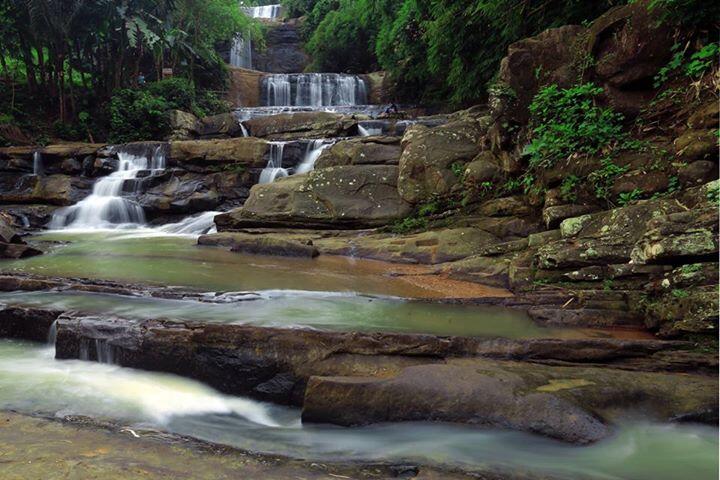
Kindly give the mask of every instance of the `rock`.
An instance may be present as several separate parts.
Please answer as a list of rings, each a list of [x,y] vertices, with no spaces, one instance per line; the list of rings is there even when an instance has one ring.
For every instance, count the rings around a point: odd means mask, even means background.
[[[716,206],[704,207],[657,217],[648,222],[647,230],[634,247],[631,254],[632,260],[637,263],[688,263],[705,259],[709,261],[716,260],[718,253],[718,230],[717,217],[718,211]]]
[[[465,168],[463,179],[467,187],[478,186],[485,182],[495,182],[503,178],[503,173],[499,160],[491,151],[484,151],[477,155]]]
[[[616,110],[628,115],[637,115],[644,104],[654,96],[653,78],[668,62],[672,54],[673,39],[671,24],[662,20],[663,11],[659,8],[649,8],[649,2],[645,0],[611,9],[592,23],[588,30],[586,52],[594,61],[591,67],[591,78],[603,86],[610,102]]]
[[[41,228],[48,224],[52,217],[53,212],[59,207],[56,207],[47,205],[19,204],[4,205],[1,207],[3,212],[8,214],[13,217],[12,226],[15,228]]]
[[[481,149],[479,143],[484,130],[480,122],[473,119],[453,122],[434,128],[429,128],[419,125],[411,126],[406,132],[402,141],[403,150],[399,164],[399,177],[398,190],[402,198],[409,203],[418,204],[429,200],[435,196],[441,196],[450,193],[454,187],[460,183],[460,179],[451,167],[456,163],[462,166],[477,155]]]
[[[396,137],[360,137],[338,142],[324,150],[316,162],[315,167],[317,169],[343,165],[398,165],[401,152],[400,145],[400,139]]]
[[[0,242],[7,243],[13,243],[18,244],[23,243],[21,238],[13,228],[8,224],[7,220],[3,215],[0,219]],[[4,211],[0,213],[4,214]]]
[[[585,29],[580,26],[571,25],[547,30],[535,36],[518,41],[509,46],[507,56],[501,61],[499,73],[499,82],[510,91],[513,98],[505,113],[509,118],[521,124],[527,123],[529,116],[528,107],[541,86],[555,84],[566,88],[575,83],[578,75],[574,67],[577,50],[572,46],[577,45],[580,35]]]
[[[678,158],[686,162],[706,159],[713,160],[717,160],[718,152],[718,139],[716,130],[688,130],[675,140],[674,145],[676,149]]]
[[[72,205],[85,196],[91,187],[92,181],[88,179],[57,174],[46,176],[24,176],[14,181],[12,185],[4,187],[0,184],[0,203],[30,203],[34,204],[43,203],[59,206]],[[11,180],[9,176],[5,176],[7,180]]]
[[[194,165],[205,170],[209,169],[235,165],[246,168],[250,167],[263,168],[267,163],[267,155],[269,151],[268,143],[256,138],[249,137],[220,140],[171,141],[169,154],[167,159],[168,167],[180,167],[191,170]]]
[[[217,138],[242,137],[242,129],[238,120],[233,113],[224,113],[221,114],[205,117],[196,121],[192,129],[197,136],[204,138]]]
[[[265,45],[263,49],[253,49],[252,54],[253,68],[262,72],[277,73],[292,73],[305,71],[310,60],[303,47],[304,43],[299,33],[299,19],[290,19],[282,23],[268,25],[265,30]]]
[[[9,338],[46,343],[51,326],[62,312],[53,310],[18,307],[3,306],[0,306],[0,338]]]
[[[348,136],[357,128],[357,122],[350,117],[328,112],[298,112],[289,114],[281,114],[251,119],[243,122],[252,136],[276,140],[315,139]]]
[[[644,171],[638,170],[622,174],[614,180],[612,190],[613,195],[619,195],[622,193],[629,193],[638,190],[646,195],[650,195],[661,192],[666,191],[668,187],[669,177],[667,173],[659,171]]]
[[[191,113],[178,110],[171,110],[166,113],[169,126],[172,132],[170,136],[170,140],[186,140],[191,138],[197,121],[197,117]]]
[[[718,301],[718,286],[714,286],[689,289],[674,289],[659,297],[654,298],[645,305],[646,325],[650,328],[657,329],[659,336],[669,338],[691,334],[700,334],[711,335],[716,338],[718,330],[718,312],[720,308]]]
[[[597,441],[610,433],[607,422],[620,419],[620,412],[635,408],[650,412],[655,418],[670,419],[680,413],[699,414],[706,409],[716,412],[715,397],[716,379],[700,376],[688,377],[650,373],[640,374],[611,369],[552,367],[522,363],[456,359],[440,364],[408,366],[389,378],[322,376],[311,376],[307,386],[303,408],[303,421],[355,425],[378,422],[430,420],[469,423],[531,432],[568,442],[582,444]],[[684,380],[689,392],[679,388],[676,382]]]
[[[553,241],[559,240],[561,236],[560,230],[556,229],[529,235],[527,240],[528,242],[528,247],[535,247],[543,245]]]
[[[226,100],[235,107],[257,107],[262,105],[260,90],[261,92],[261,81],[264,74],[261,72],[235,67],[228,67],[230,80]]]
[[[563,205],[551,206],[544,208],[542,214],[544,223],[547,228],[556,228],[562,224],[566,219],[573,218],[580,216],[596,211],[598,208],[592,205],[584,205],[570,204],[568,205]],[[568,231],[568,227],[566,227],[566,232]]]
[[[235,233],[223,232],[223,233],[201,236],[198,240],[198,245],[216,245],[229,246],[232,252],[251,254],[314,258],[320,254],[317,248],[310,243],[304,243],[296,240],[288,239],[273,235],[258,235],[243,233]]]
[[[307,174],[288,177],[272,183],[254,186],[243,208],[215,217],[219,230],[233,230],[244,227],[331,228],[364,228],[384,225],[410,214],[411,207],[397,195],[397,167],[380,165],[348,165],[315,170]]]
[[[691,187],[707,183],[718,178],[718,168],[715,162],[707,160],[698,160],[681,167],[678,172],[678,177],[680,184],[686,187]]]
[[[514,196],[512,197],[506,197],[489,200],[485,202],[480,206],[479,211],[482,214],[491,217],[495,217],[516,216],[514,217],[524,216],[532,213],[532,209],[525,202],[525,198],[522,196]]]
[[[695,111],[688,119],[688,125],[691,129],[698,130],[718,128],[720,121],[719,119],[720,115],[718,103],[713,99]]]

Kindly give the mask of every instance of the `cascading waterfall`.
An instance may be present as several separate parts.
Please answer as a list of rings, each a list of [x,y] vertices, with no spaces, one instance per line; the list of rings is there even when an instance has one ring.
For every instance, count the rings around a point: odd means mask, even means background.
[[[131,227],[145,224],[145,219],[143,209],[137,202],[124,196],[123,193],[137,193],[137,178],[140,173],[148,171],[152,174],[165,169],[165,152],[162,144],[154,149],[150,155],[137,155],[121,149],[117,151],[118,161],[118,167],[116,171],[109,175],[100,179],[94,184],[92,194],[75,205],[61,210],[54,214],[49,226],[53,229],[72,228],[81,229]]]
[[[44,175],[44,169],[42,159],[42,153],[39,151],[35,151],[33,154],[33,175]]]
[[[299,174],[306,173],[314,169],[315,163],[324,150],[332,146],[334,142],[320,139],[322,140],[314,140],[308,144],[304,157],[302,161],[295,170],[295,174]]]
[[[260,175],[259,182],[261,184],[271,183],[278,178],[286,177],[289,175],[288,170],[282,167],[285,142],[271,142],[270,158],[266,167],[262,171]]]
[[[233,40],[230,52],[230,65],[234,67],[246,68],[247,69],[252,69],[252,43],[251,39],[247,38],[242,34],[237,34]]]
[[[250,16],[254,18],[270,19],[274,19],[279,17],[281,12],[281,4],[275,4],[273,5],[269,5],[250,7],[245,7],[244,9],[246,13]]]
[[[367,103],[367,88],[364,80],[356,75],[351,75],[320,73],[312,73],[310,74],[275,74],[266,76],[263,80],[263,87],[265,106],[300,106],[315,107],[363,105]]]

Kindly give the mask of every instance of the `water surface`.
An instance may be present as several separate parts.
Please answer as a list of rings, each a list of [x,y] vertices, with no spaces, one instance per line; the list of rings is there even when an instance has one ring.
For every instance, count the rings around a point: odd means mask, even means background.
[[[533,435],[444,424],[412,423],[378,425],[360,428],[348,428],[301,424],[298,410],[221,394],[195,381],[175,376],[76,360],[54,361],[52,348],[21,342],[0,340],[0,409],[52,415],[83,415],[120,422],[142,435],[147,430],[163,430],[261,453],[277,454],[314,461],[352,460],[369,461],[417,462],[473,469],[491,466],[535,473],[549,473],[564,479],[589,478],[605,479],[674,480],[681,478],[700,480],[717,478],[718,460],[717,428],[693,425],[664,425],[640,422],[628,423],[613,437],[588,447],[574,447]]]

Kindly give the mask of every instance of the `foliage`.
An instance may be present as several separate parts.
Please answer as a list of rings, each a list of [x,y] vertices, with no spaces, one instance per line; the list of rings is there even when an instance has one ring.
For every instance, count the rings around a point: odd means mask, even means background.
[[[672,296],[678,299],[688,298],[689,294],[686,290],[680,289],[673,289],[671,292]]]
[[[169,126],[165,114],[169,104],[161,97],[156,96],[144,89],[123,89],[117,91],[112,97],[109,108],[111,133],[109,140],[114,143],[122,143],[142,140],[163,138],[168,132]]]
[[[615,142],[623,137],[622,123],[623,117],[611,109],[597,106],[595,102],[596,97],[602,93],[602,89],[590,83],[564,89],[551,85],[540,90],[529,107],[531,115],[531,141],[523,152],[528,155],[531,168],[550,168],[557,162],[575,155],[596,155],[606,150]]]
[[[715,186],[711,188],[710,188],[706,194],[706,197],[709,202],[717,204],[720,204],[720,186]]]
[[[674,55],[668,63],[660,69],[658,73],[654,78],[654,86],[658,88],[667,82],[670,77],[681,72],[687,77],[694,79],[701,77],[712,68],[714,62],[717,62],[718,55],[720,54],[720,43],[715,43],[708,44],[691,54],[690,58],[686,61],[687,48],[680,51],[680,44],[675,44],[672,48]]]
[[[564,179],[560,186],[560,195],[563,200],[571,203],[577,200],[577,194],[576,190],[578,185],[580,182],[580,178],[574,175],[570,175]]]
[[[685,28],[710,29],[717,25],[717,19],[720,18],[720,3],[714,1],[702,0],[650,0],[649,5],[649,9],[658,9],[662,11],[663,20]]]
[[[627,172],[628,167],[621,167],[615,164],[611,158],[605,157],[607,158],[602,159],[602,167],[589,175],[588,179],[594,187],[596,197],[610,202],[610,192],[614,179],[620,175]]]
[[[620,193],[618,199],[618,203],[620,206],[624,206],[637,200],[640,199],[644,192],[640,189],[636,188],[632,190],[633,191]]]

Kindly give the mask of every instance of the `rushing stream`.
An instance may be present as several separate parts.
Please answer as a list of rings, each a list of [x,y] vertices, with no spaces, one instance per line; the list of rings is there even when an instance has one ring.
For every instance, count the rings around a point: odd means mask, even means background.
[[[4,340],[0,342],[0,409],[15,409],[21,412],[63,416],[80,415],[120,422],[142,435],[145,429],[159,429],[258,452],[285,455],[314,461],[353,460],[433,463],[466,468],[498,467],[553,474],[559,478],[579,478],[653,480],[686,478],[696,480],[717,478],[717,429],[692,425],[662,425],[630,422],[613,437],[590,447],[575,447],[527,434],[442,424],[409,423],[347,428],[301,424],[298,410],[221,394],[194,381],[171,375],[147,372],[92,362],[54,360],[52,347]]]

